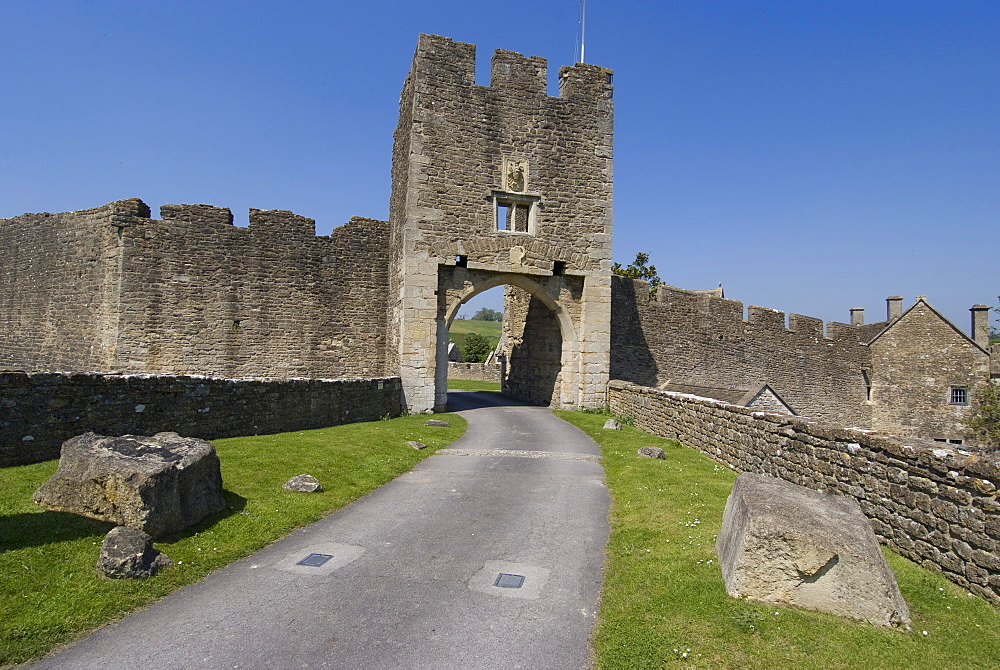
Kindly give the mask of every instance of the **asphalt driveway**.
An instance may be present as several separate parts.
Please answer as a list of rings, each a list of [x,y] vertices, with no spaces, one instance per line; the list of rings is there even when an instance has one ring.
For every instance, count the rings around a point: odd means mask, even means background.
[[[39,668],[399,668],[587,668],[608,530],[608,499],[596,443],[543,408],[522,405],[490,393],[453,392],[449,406],[470,422],[466,436],[365,498],[206,578],[34,665]]]

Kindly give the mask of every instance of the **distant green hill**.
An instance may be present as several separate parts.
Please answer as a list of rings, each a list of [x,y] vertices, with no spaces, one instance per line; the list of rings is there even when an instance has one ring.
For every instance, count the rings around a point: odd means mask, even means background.
[[[503,325],[499,322],[472,320],[459,320],[457,319],[453,321],[449,334],[449,342],[454,342],[460,349],[464,345],[466,336],[471,333],[475,333],[489,337],[494,348],[499,340]]]

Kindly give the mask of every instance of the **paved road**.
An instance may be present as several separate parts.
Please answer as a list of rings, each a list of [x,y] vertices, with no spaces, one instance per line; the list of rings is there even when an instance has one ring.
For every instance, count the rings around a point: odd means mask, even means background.
[[[33,666],[39,668],[115,668],[148,670],[162,668],[579,668],[590,665],[589,636],[593,626],[607,533],[608,499],[596,444],[581,432],[554,417],[548,409],[518,405],[491,394],[450,393],[451,406],[470,422],[463,438],[362,500],[193,585]],[[320,567],[297,564],[312,553],[334,556]],[[519,589],[494,585],[502,574],[504,584],[520,584]]]

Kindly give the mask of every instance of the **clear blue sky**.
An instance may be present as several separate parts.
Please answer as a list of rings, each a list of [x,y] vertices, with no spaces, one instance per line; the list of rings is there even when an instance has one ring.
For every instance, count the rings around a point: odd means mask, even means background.
[[[586,60],[616,70],[615,259],[627,264],[638,251],[648,251],[666,283],[695,290],[724,284],[728,298],[842,322],[853,305],[867,308],[867,321],[883,319],[886,295],[924,296],[966,331],[970,306],[981,301],[996,306],[1000,283],[1000,0],[588,1]],[[240,223],[249,207],[288,209],[315,219],[321,235],[355,215],[387,218],[391,145],[399,93],[420,31],[478,44],[480,83],[485,83],[492,49],[503,48],[548,58],[551,72],[577,59],[579,0],[427,1],[142,2],[6,0],[0,4],[0,218],[31,212],[81,209],[128,197],[140,197],[156,211],[163,203],[206,203],[231,207]]]

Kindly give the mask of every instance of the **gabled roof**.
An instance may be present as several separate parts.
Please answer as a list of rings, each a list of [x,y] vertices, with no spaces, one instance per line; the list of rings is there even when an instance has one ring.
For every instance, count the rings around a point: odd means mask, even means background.
[[[772,396],[790,415],[797,416],[797,414],[784,399],[780,397],[774,389],[764,382],[753,389],[741,398],[739,404],[745,407],[752,407],[755,402],[763,396],[768,395]]]
[[[905,319],[918,305],[922,304],[926,307],[943,322],[949,326],[954,332],[988,356],[990,352],[957,327],[948,319],[935,309],[924,297],[919,296],[913,304],[898,317],[888,322],[888,324],[866,343],[870,346],[871,345]]]
[[[797,414],[768,384],[764,383],[759,384],[748,390],[742,389],[673,383],[668,381],[657,388],[663,390],[717,400],[733,405],[744,407],[752,407],[753,403],[763,396],[770,395],[787,411],[789,415],[796,416]]]

